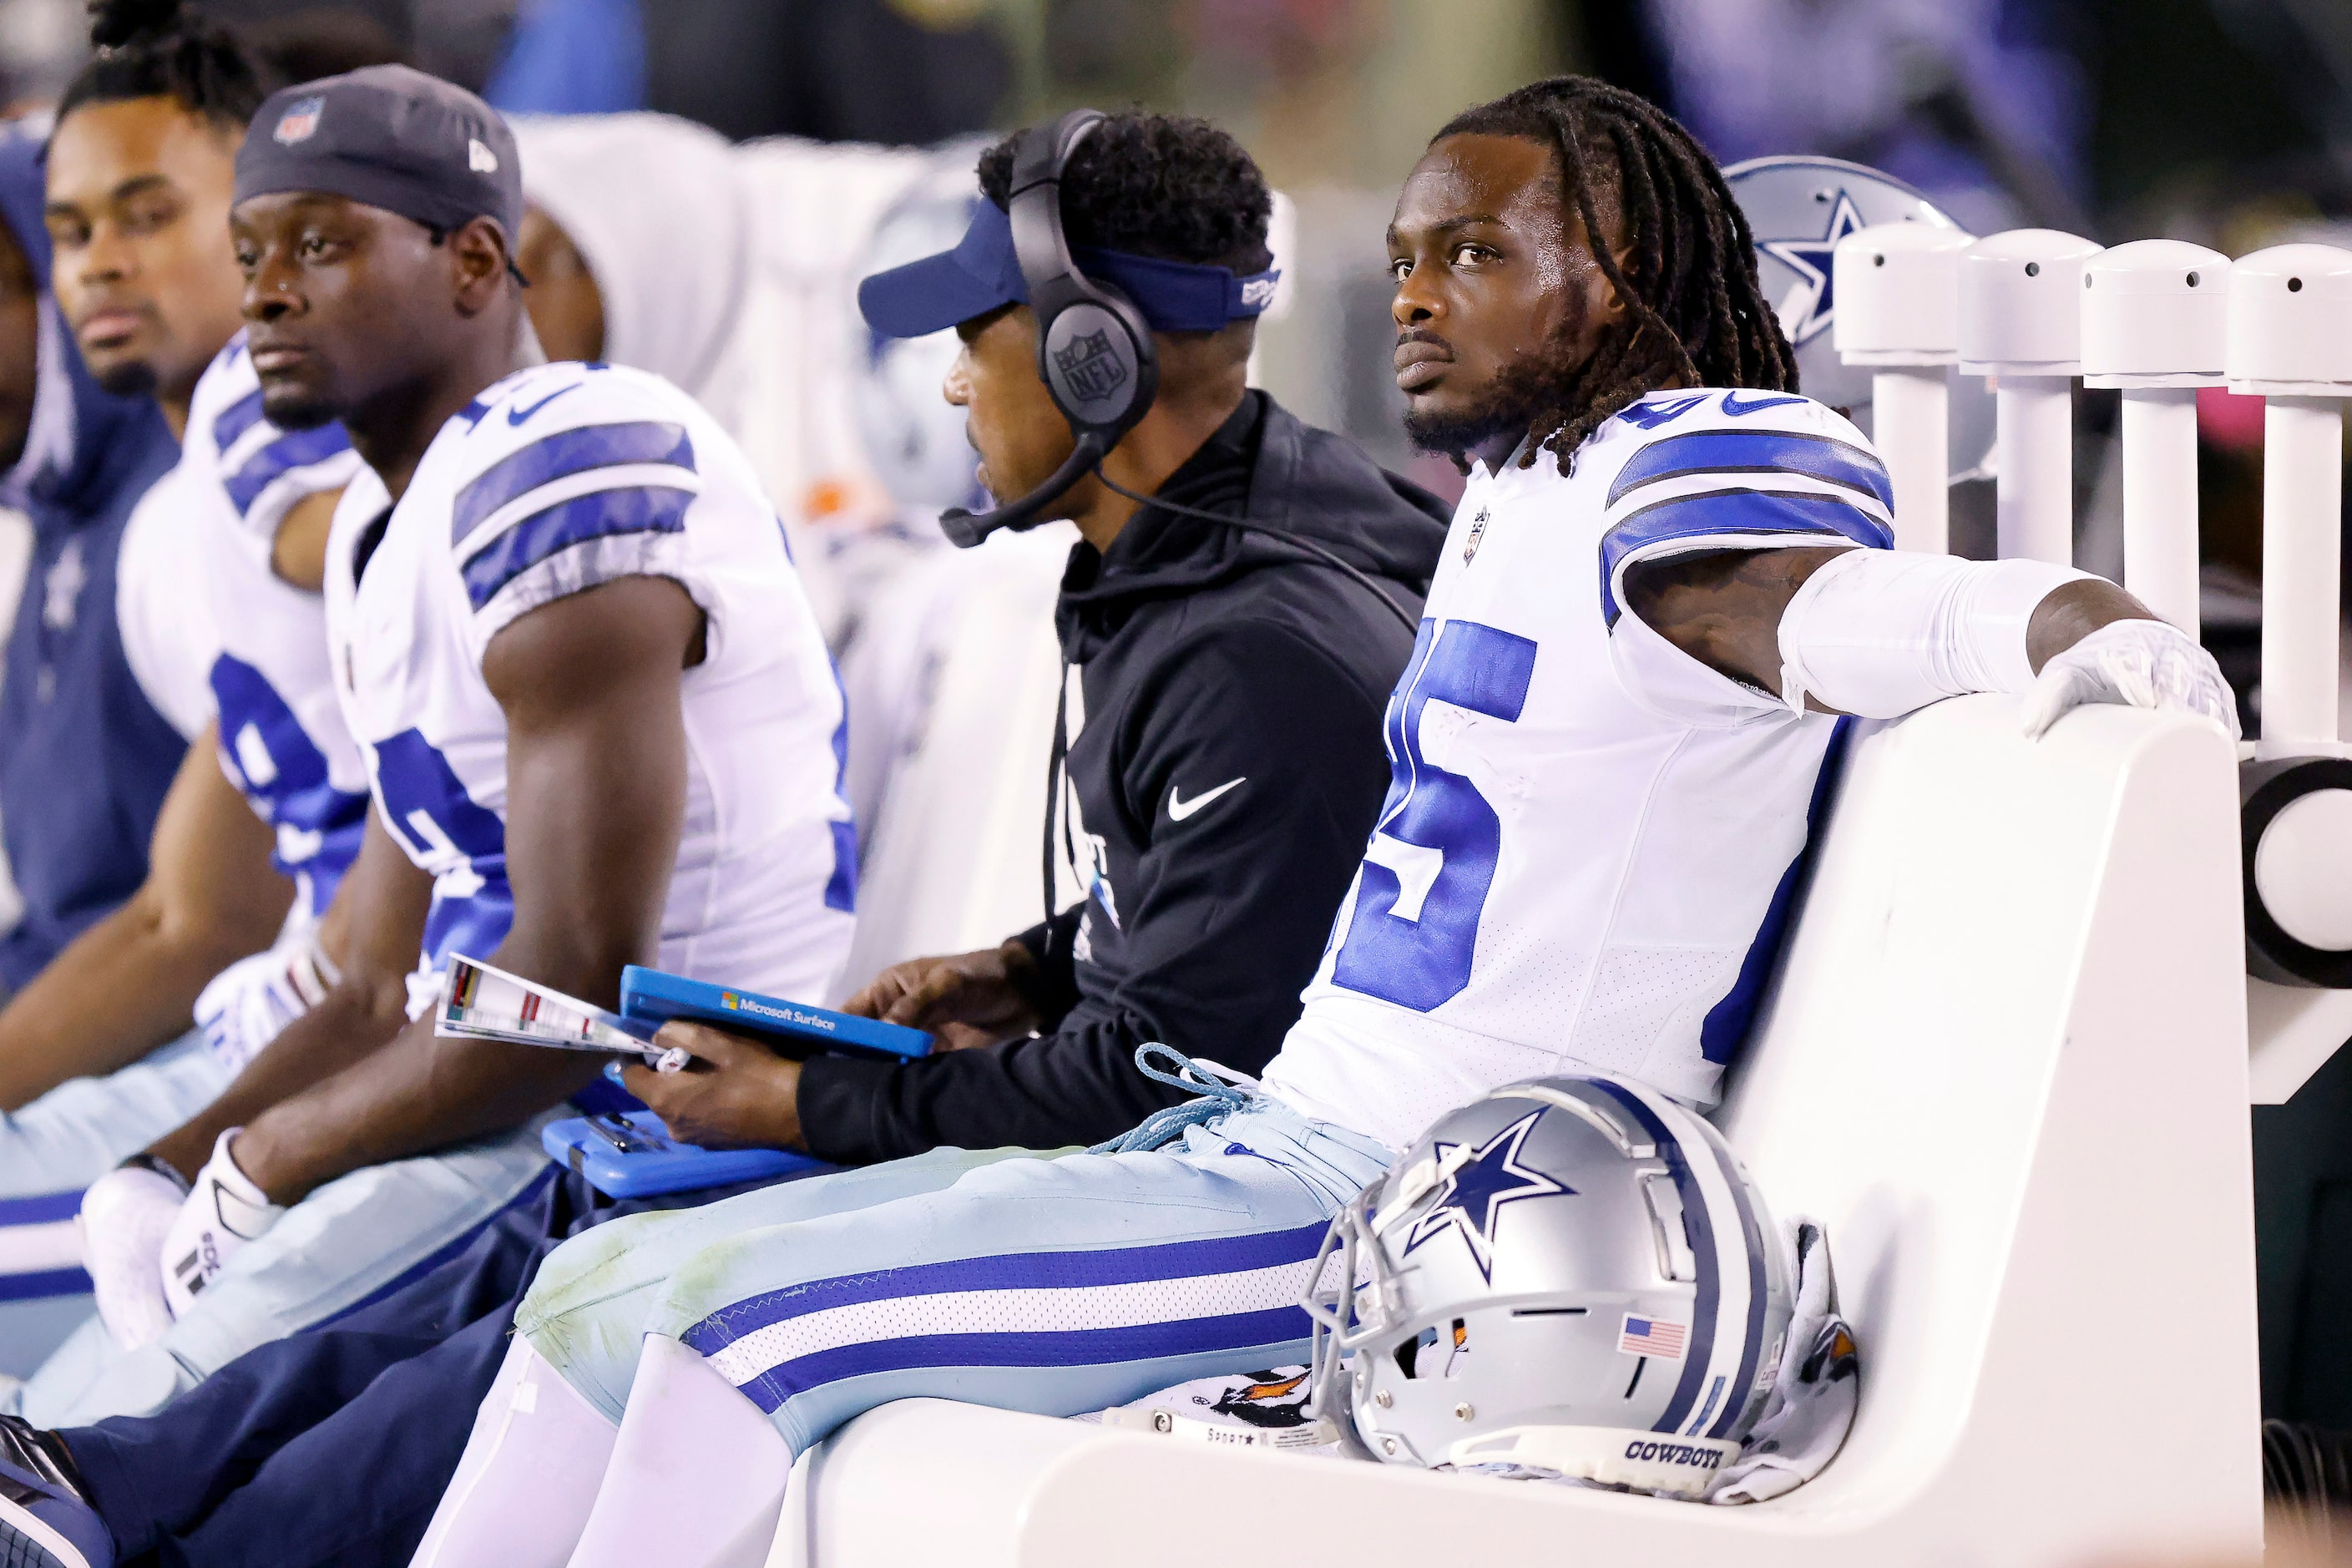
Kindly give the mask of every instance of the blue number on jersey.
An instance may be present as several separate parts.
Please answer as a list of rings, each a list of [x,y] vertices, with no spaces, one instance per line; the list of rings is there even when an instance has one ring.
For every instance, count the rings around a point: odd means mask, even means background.
[[[456,950],[479,959],[492,952],[512,924],[513,900],[506,872],[502,821],[471,799],[444,757],[414,728],[375,743],[375,778],[390,826],[413,858],[436,876],[434,899],[425,931],[423,952],[436,966]]]
[[[1475,623],[1423,621],[1412,660],[1389,707],[1385,727],[1393,775],[1375,836],[1436,853],[1435,861],[1416,880],[1412,900],[1396,870],[1368,857],[1361,868],[1360,891],[1348,934],[1334,963],[1333,980],[1342,986],[1421,1012],[1431,1011],[1466,987],[1471,974],[1476,932],[1499,857],[1500,819],[1469,779],[1432,765],[1422,754],[1419,730],[1426,703],[1433,699],[1512,723],[1520,716],[1532,676],[1537,645],[1527,638]]]
[[[822,897],[824,907],[846,913],[855,913],[858,872],[856,823],[845,818],[828,823],[833,844],[834,866]],[[832,736],[832,748],[836,760],[835,795],[846,807],[845,784],[848,721],[846,698],[836,668],[828,654],[828,665],[842,703],[842,717]]]
[[[329,763],[293,712],[259,669],[226,653],[218,657],[209,675],[218,713],[219,743],[225,765],[259,816],[278,828],[272,861],[283,875],[310,877],[312,911],[322,912],[358,849],[369,803],[365,794],[338,790],[331,781]]]

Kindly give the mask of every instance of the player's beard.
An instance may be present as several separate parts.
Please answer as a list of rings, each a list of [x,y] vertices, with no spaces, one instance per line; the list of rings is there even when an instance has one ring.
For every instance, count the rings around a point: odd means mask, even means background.
[[[325,425],[339,416],[338,411],[315,396],[292,386],[274,389],[265,388],[263,412],[272,425],[285,431],[307,430]],[[273,389],[279,394],[274,397],[268,395]]]
[[[153,395],[161,382],[154,366],[145,361],[133,360],[118,363],[92,377],[101,390],[115,396],[135,398]]]
[[[1558,322],[1533,352],[1521,354],[1501,369],[1485,387],[1465,405],[1443,412],[1409,405],[1403,423],[1407,437],[1417,448],[1450,458],[1466,472],[1470,457],[1481,457],[1496,467],[1517,447],[1539,416],[1576,394],[1596,355],[1578,350],[1578,319],[1573,314]]]
[[[1468,405],[1441,411],[1409,405],[1403,421],[1405,434],[1416,448],[1462,460],[1465,455],[1486,451],[1507,440],[1513,443],[1529,429],[1535,411],[1544,404],[1546,388],[1557,382],[1559,373],[1546,353],[1524,357],[1505,367]]]

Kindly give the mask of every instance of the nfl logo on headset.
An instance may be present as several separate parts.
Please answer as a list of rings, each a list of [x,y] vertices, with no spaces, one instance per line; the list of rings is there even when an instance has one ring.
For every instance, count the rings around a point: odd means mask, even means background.
[[[290,146],[309,140],[318,128],[324,106],[323,96],[310,96],[295,101],[284,111],[273,132],[273,139],[279,143]]]
[[[1107,397],[1126,381],[1128,374],[1112,351],[1105,330],[1075,338],[1067,346],[1055,351],[1055,365],[1074,395],[1083,402],[1096,402]]]

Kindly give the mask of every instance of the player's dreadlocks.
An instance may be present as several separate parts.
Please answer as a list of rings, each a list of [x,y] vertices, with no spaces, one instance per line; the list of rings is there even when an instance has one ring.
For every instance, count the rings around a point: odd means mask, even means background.
[[[80,106],[149,98],[173,98],[184,110],[239,136],[277,83],[277,73],[232,33],[184,12],[177,0],[89,0],[92,41],[98,50],[68,86],[56,111],[60,120]]]
[[[1641,396],[1678,378],[1689,384],[1793,392],[1799,384],[1796,360],[1759,284],[1751,232],[1714,161],[1675,121],[1641,98],[1593,79],[1566,75],[1534,83],[1454,117],[1432,142],[1457,134],[1507,135],[1542,142],[1555,150],[1561,172],[1564,204],[1580,216],[1596,262],[1629,309],[1588,360],[1571,363],[1561,343],[1535,366],[1524,466],[1532,466],[1538,448],[1549,446],[1563,474],[1584,437]],[[1616,219],[1633,252],[1622,269],[1603,237],[1613,227]]]

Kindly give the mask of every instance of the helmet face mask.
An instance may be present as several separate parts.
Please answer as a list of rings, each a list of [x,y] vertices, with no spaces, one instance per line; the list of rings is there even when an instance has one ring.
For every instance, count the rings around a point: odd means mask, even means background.
[[[1784,1267],[1771,1220],[1720,1136],[1694,1113],[1637,1085],[1600,1078],[1562,1078],[1508,1087],[1440,1120],[1381,1181],[1336,1216],[1316,1274],[1315,1407],[1362,1458],[1422,1466],[1513,1463],[1641,1490],[1698,1496],[1733,1457],[1769,1388],[1790,1312]]]

